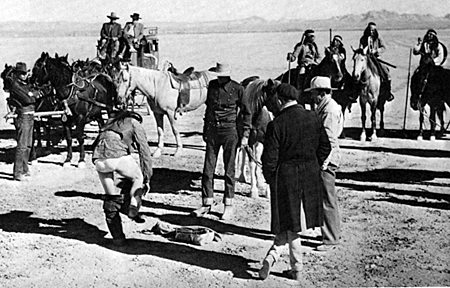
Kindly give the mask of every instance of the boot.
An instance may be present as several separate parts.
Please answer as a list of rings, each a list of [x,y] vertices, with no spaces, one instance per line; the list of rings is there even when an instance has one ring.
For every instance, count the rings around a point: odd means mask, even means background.
[[[233,206],[229,205],[225,205],[224,211],[221,217],[221,220],[227,220],[232,218],[234,210],[233,212]]]
[[[203,217],[208,214],[211,210],[211,205],[204,205],[199,208],[195,210],[191,213],[192,216],[199,217]]]
[[[274,259],[273,256],[269,255],[263,260],[263,265],[259,272],[258,272],[260,279],[265,280],[267,279],[270,273],[270,271],[274,263]]]
[[[393,100],[394,100],[394,96],[391,92],[391,80],[388,80],[386,84],[387,86],[387,90],[388,96],[387,101],[390,102]]]

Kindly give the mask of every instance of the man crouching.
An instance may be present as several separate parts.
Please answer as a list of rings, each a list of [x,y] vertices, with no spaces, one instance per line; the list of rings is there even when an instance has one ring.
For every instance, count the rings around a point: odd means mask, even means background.
[[[103,207],[108,228],[113,238],[114,244],[120,245],[124,244],[125,238],[122,228],[119,212],[126,213],[129,218],[141,224],[146,221],[138,214],[142,201],[142,197],[149,189],[149,182],[152,175],[152,166],[151,155],[144,129],[141,124],[143,119],[139,114],[128,111],[119,111],[114,114],[101,129],[99,135],[94,143],[93,162],[98,173],[100,181],[105,191]],[[117,192],[114,179],[114,172],[132,182],[130,188],[122,187],[122,191],[129,191],[126,196],[124,193]],[[133,145],[137,146],[140,162],[140,168],[131,155],[134,151]]]

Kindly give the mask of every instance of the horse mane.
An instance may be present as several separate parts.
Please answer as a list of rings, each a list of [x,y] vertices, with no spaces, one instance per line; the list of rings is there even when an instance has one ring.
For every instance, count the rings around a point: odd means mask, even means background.
[[[258,114],[264,105],[266,98],[265,92],[263,88],[266,84],[266,80],[261,79],[257,79],[249,83],[247,87],[244,91],[244,97],[245,97],[249,100],[252,113],[254,113]]]

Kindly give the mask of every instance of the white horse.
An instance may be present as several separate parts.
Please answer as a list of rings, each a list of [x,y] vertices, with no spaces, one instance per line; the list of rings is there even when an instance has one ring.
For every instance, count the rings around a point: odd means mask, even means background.
[[[164,145],[164,124],[163,126],[164,115],[168,116],[176,142],[177,148],[174,156],[179,156],[183,147],[177,123],[176,112],[179,105],[180,83],[175,80],[174,76],[171,72],[148,69],[132,66],[124,63],[117,78],[117,89],[119,102],[125,105],[128,101],[129,97],[134,97],[134,91],[138,90],[144,94],[156,120],[158,136],[158,147],[153,154],[154,158],[161,156]],[[190,98],[188,104],[183,107],[183,111],[188,112],[196,109],[206,102],[207,94],[207,86],[210,81],[217,78],[217,73],[209,71],[196,72],[201,74],[202,79],[195,81],[190,81],[189,88]]]

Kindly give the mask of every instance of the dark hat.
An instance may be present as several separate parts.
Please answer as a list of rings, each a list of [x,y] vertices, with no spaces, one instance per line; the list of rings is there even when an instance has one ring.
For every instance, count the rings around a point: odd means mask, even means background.
[[[308,30],[305,30],[304,35],[313,34],[315,33],[314,30],[310,29],[306,29]]]
[[[369,22],[368,25],[368,26],[372,26],[371,25],[375,26],[377,25],[373,22]]]
[[[120,19],[116,14],[115,12],[111,12],[111,14],[106,16],[109,18],[112,19]]]
[[[25,74],[29,72],[29,70],[27,68],[26,63],[21,62],[17,62],[15,68],[16,73]]]
[[[129,16],[133,19],[142,19],[138,13],[135,13]]]
[[[286,101],[293,100],[297,100],[298,98],[298,91],[295,87],[291,85],[286,83],[283,83],[279,85],[276,90],[278,94],[279,98],[280,98]]]
[[[342,44],[343,38],[339,35],[335,35],[333,38],[333,40],[337,40],[341,42]]]

